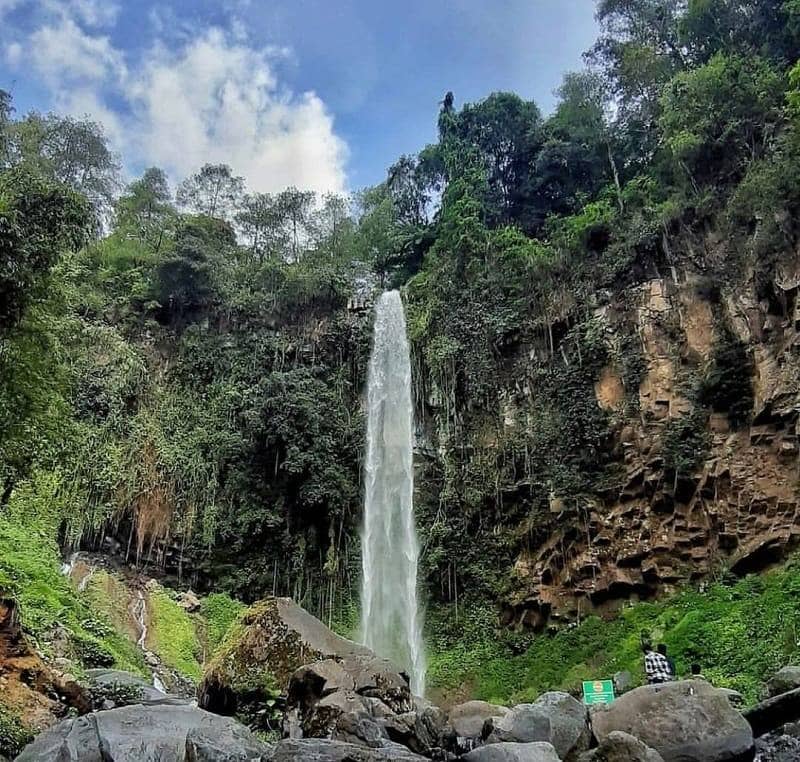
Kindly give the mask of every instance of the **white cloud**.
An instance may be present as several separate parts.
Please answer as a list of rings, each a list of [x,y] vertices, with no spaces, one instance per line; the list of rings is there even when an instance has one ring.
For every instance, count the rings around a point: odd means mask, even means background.
[[[344,191],[347,145],[336,135],[332,115],[314,92],[294,94],[279,82],[273,64],[277,57],[289,55],[286,50],[274,48],[257,49],[250,45],[241,26],[230,33],[217,28],[156,44],[135,64],[127,60],[107,36],[89,30],[114,19],[100,15],[101,0],[68,0],[20,44],[6,46],[6,60],[19,66],[27,60],[42,82],[51,90],[56,108],[80,116],[87,115],[104,124],[115,149],[133,165],[154,164],[163,167],[177,181],[206,163],[226,163],[245,178],[251,190],[275,192],[290,185],[321,191]]]
[[[122,54],[113,47],[108,37],[88,33],[71,17],[63,15],[61,19],[41,27],[32,33],[27,42],[27,57],[46,85],[57,93],[78,83],[92,82],[98,85],[104,82],[119,83],[124,82],[126,71]]]
[[[346,146],[334,131],[332,118],[322,101],[312,92],[297,97],[281,89],[266,54],[231,39],[218,29],[212,29],[174,54],[161,48],[153,52],[129,92],[139,128],[139,154],[146,155],[175,174],[185,175],[207,162],[225,162],[244,175],[253,190],[276,191],[290,185],[317,190],[343,190],[345,181]]]

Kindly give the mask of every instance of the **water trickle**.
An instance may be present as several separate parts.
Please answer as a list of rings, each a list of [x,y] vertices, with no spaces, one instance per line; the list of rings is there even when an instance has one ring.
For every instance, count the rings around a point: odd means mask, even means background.
[[[364,523],[362,535],[362,608],[361,631],[363,643],[381,656],[388,658],[409,672],[412,691],[417,695],[424,695],[426,669],[417,596],[417,570],[419,551],[413,511],[413,415],[411,389],[411,371],[403,305],[398,291],[381,294],[376,307],[373,347],[368,373],[368,415]]]

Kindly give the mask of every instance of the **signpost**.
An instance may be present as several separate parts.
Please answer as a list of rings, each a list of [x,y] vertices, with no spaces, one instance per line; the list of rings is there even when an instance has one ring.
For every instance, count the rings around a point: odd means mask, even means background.
[[[584,701],[585,705],[604,704],[610,703],[615,699],[613,681],[609,679],[605,680],[583,681],[583,693]]]

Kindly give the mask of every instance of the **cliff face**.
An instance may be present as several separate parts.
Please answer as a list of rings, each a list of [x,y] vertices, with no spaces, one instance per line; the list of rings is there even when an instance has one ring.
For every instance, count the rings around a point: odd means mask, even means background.
[[[800,384],[800,305],[796,297],[800,283],[800,263],[794,253],[781,259],[768,283],[750,273],[729,288],[688,266],[667,268],[668,275],[648,278],[611,296],[589,316],[609,350],[606,359],[593,374],[595,405],[606,414],[604,479],[588,473],[579,494],[564,495],[545,474],[518,475],[496,491],[503,502],[491,534],[509,529],[516,539],[508,546],[513,557],[501,597],[505,624],[536,629],[556,620],[576,620],[590,613],[610,613],[627,600],[653,597],[683,584],[729,571],[737,574],[758,571],[780,560],[800,542],[797,419]],[[513,439],[536,425],[531,413],[544,403],[541,386],[526,381],[541,372],[542,355],[523,343],[515,351],[512,374],[505,379],[495,424],[496,440]],[[566,369],[586,360],[566,340],[544,361]],[[469,459],[476,460],[478,435],[467,433]],[[489,536],[485,520],[471,529],[477,537]],[[518,526],[500,526],[517,512],[521,516]],[[520,486],[531,497],[520,504]]]

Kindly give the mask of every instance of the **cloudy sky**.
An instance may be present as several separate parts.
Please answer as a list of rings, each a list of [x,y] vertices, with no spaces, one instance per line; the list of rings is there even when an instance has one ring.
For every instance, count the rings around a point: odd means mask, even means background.
[[[387,168],[400,154],[415,152],[434,139],[438,103],[448,89],[455,93],[457,104],[478,99],[495,90],[512,90],[537,101],[545,112],[553,106],[553,92],[565,71],[581,67],[581,55],[596,35],[590,0],[0,0],[0,88],[11,91],[18,111],[52,110],[90,117],[102,123],[131,177],[149,165],[162,166],[176,181],[206,162],[227,162],[257,191],[277,191],[289,185],[319,190],[351,190],[381,181]]]

